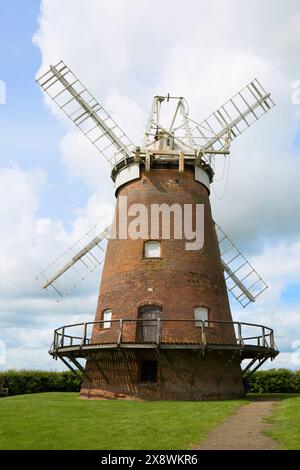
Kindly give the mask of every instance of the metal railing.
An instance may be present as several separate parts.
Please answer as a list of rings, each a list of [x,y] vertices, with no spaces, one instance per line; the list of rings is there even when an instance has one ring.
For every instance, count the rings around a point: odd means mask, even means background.
[[[112,344],[117,345],[133,343],[167,344],[196,344],[205,346],[209,344],[216,344],[237,345],[241,347],[252,346],[264,347],[270,349],[277,350],[272,329],[263,325],[233,321],[170,319],[124,319],[88,322],[62,326],[54,331],[54,339],[50,352],[61,348],[80,347],[102,344]],[[150,327],[150,336],[143,338],[141,333],[146,327]],[[136,323],[136,327],[132,327],[132,323]],[[183,327],[179,329],[179,324]]]

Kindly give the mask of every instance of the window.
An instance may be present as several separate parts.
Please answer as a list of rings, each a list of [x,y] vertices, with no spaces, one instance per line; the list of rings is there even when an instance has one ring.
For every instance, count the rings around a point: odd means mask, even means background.
[[[195,307],[194,310],[194,314],[196,322],[195,321],[195,326],[202,326],[202,321],[207,321],[208,319],[208,308],[206,307],[200,306],[202,307]],[[206,325],[207,327],[207,322]]]
[[[103,317],[102,319],[103,321],[102,325],[104,329],[110,328],[111,326],[112,310],[108,309],[103,311]]]
[[[161,250],[160,243],[159,241],[145,241],[144,246],[144,257],[147,258],[160,258],[161,254]]]
[[[147,382],[156,383],[157,381],[157,361],[142,361],[140,364],[140,378],[141,382]]]

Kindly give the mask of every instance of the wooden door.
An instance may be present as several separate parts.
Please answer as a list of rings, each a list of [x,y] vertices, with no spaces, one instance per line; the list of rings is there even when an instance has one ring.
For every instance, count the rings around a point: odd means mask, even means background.
[[[140,307],[139,311],[140,337],[140,342],[147,342],[152,343],[157,341],[158,329],[158,323],[157,321],[160,316],[161,311],[160,307],[151,305]]]

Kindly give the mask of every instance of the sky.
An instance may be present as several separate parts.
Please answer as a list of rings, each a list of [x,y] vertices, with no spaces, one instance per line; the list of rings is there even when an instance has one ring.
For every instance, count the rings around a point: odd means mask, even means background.
[[[62,58],[111,114],[136,144],[140,142],[153,95],[170,93],[187,97],[192,118],[200,121],[254,78],[258,78],[276,102],[275,108],[232,144],[230,160],[224,178],[212,185],[211,200],[215,219],[240,248],[269,285],[269,289],[252,305],[243,310],[236,302],[230,301],[235,320],[262,323],[273,327],[281,354],[265,367],[300,368],[300,220],[299,213],[300,191],[300,74],[298,56],[300,44],[300,6],[298,1],[273,2],[269,0],[246,2],[235,0],[188,1],[120,0],[29,0],[0,1],[0,90],[6,89],[5,103],[0,94],[0,150],[0,360],[0,369],[13,368],[59,369],[64,367],[48,355],[54,329],[64,324],[94,319],[100,273],[96,272],[72,294],[58,303],[42,291],[34,277],[54,258],[101,220],[114,207],[114,192],[106,165],[94,149],[55,108],[47,104],[34,79]],[[219,163],[216,180],[221,177],[223,161]]]

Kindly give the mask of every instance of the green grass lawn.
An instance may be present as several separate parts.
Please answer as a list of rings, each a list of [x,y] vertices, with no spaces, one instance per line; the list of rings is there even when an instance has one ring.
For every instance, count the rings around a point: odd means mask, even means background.
[[[213,427],[224,420],[235,411],[237,407],[248,402],[244,400],[197,402],[173,402],[161,401],[145,402],[123,401],[96,401],[80,400],[77,393],[44,393],[43,394],[21,395],[0,399],[0,449],[106,449],[110,450],[119,449],[164,449],[186,449],[191,448],[202,441]]]
[[[287,394],[281,397],[282,401],[277,406],[272,416],[267,420],[271,424],[271,428],[266,433],[274,439],[278,441],[281,449],[292,450],[300,450],[300,396],[290,396]]]

